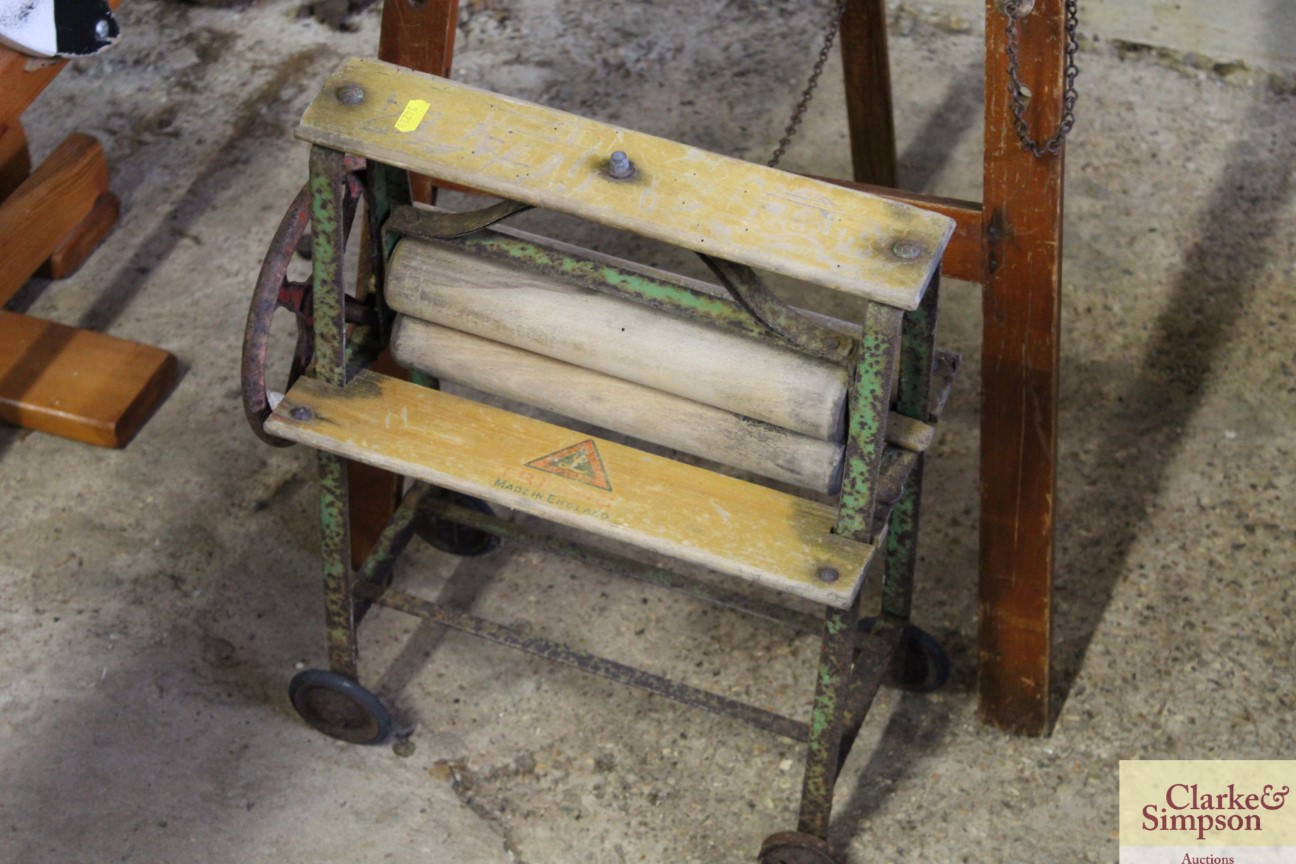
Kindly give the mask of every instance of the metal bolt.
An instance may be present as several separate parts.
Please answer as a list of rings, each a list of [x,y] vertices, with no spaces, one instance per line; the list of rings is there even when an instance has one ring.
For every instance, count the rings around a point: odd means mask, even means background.
[[[347,84],[337,88],[335,92],[335,96],[340,103],[348,105],[354,105],[363,101],[365,97],[364,89],[360,86],[355,84]]]
[[[616,151],[612,153],[607,166],[607,175],[615,179],[628,179],[634,176],[636,169],[633,163],[624,151]]]
[[[1012,19],[1022,19],[1029,15],[1033,10],[1035,4],[1035,0],[998,0],[998,7],[1001,13]]]
[[[822,567],[817,570],[816,576],[823,582],[830,583],[837,581],[840,577],[839,571],[831,567]]]
[[[96,37],[101,40],[107,40],[111,33],[111,26],[108,20],[102,19],[96,23],[94,30]]]
[[[315,416],[313,410],[305,406],[295,406],[289,412],[291,419],[303,422],[313,420]]]
[[[916,241],[908,240],[900,240],[893,244],[892,249],[892,255],[903,260],[913,260],[919,258],[924,252],[924,248],[922,244]]]

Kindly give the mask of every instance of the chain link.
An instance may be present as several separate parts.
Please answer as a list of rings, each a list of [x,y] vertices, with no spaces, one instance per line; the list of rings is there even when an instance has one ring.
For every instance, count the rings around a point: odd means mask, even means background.
[[[834,9],[824,33],[821,49],[806,85],[785,128],[784,133],[767,164],[770,167],[777,167],[796,133],[804,117],[830,55],[846,9],[847,0],[836,0]]]
[[[1011,82],[1009,89],[1017,134],[1024,148],[1040,159],[1046,154],[1059,155],[1064,141],[1076,122],[1075,107],[1078,95],[1075,85],[1079,70],[1076,60],[1079,46],[1077,34],[1078,24],[1078,0],[1066,0],[1066,36],[1064,82],[1062,117],[1054,134],[1042,144],[1031,136],[1029,126],[1025,118],[1027,103],[1026,88],[1020,78],[1020,51],[1017,21],[1029,14],[1034,0],[1001,0],[1000,8],[1007,18],[1006,24],[1008,71]]]
[[[1011,109],[1014,116],[1016,131],[1023,147],[1037,158],[1060,153],[1062,145],[1076,122],[1075,107],[1078,97],[1075,83],[1080,70],[1076,61],[1079,49],[1078,34],[1078,0],[1066,0],[1066,39],[1062,117],[1054,134],[1042,144],[1030,134],[1030,127],[1025,117],[1028,99],[1027,90],[1020,77],[1020,47],[1017,22],[1033,10],[1035,0],[1000,0],[1000,8],[1007,20],[1006,26],[1008,67],[1010,82]],[[847,0],[835,0],[834,8],[824,32],[821,48],[806,85],[795,106],[782,136],[767,165],[777,167],[803,121],[829,57],[846,10]]]

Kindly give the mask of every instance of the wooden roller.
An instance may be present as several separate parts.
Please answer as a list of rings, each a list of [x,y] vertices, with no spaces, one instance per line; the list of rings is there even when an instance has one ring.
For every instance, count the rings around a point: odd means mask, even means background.
[[[392,355],[401,364],[440,378],[710,460],[803,488],[835,495],[840,484],[843,447],[839,444],[803,435],[691,400],[440,325],[400,315],[391,340]]]
[[[718,408],[824,441],[839,442],[843,437],[848,375],[844,368],[759,339],[718,330],[704,322],[671,316],[632,301],[597,293],[499,260],[485,258],[448,244],[406,237],[400,241],[394,253],[386,284],[386,300],[394,310],[428,321]]]

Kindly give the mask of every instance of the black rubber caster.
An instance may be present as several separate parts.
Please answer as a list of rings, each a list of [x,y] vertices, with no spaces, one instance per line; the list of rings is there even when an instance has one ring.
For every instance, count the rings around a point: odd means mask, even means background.
[[[289,687],[289,697],[295,709],[308,725],[333,738],[355,744],[382,744],[391,736],[391,718],[385,706],[375,695],[352,679],[329,670],[313,669],[303,671],[294,676]]]
[[[809,834],[798,832],[781,832],[769,836],[763,844],[758,857],[759,864],[840,864],[840,860],[831,854],[828,844],[822,839]]]
[[[951,669],[948,655],[933,636],[920,628],[910,624],[905,627],[900,646],[893,657],[887,683],[894,688],[913,693],[928,693],[937,690],[947,682]],[[862,633],[870,632],[876,618],[860,619],[858,627]]]
[[[496,535],[465,525],[423,515],[418,520],[415,531],[424,541],[439,550],[462,557],[473,557],[488,554],[498,547],[499,539]],[[451,493],[447,500],[451,503],[493,516],[494,512],[487,503],[479,499],[458,493]]]

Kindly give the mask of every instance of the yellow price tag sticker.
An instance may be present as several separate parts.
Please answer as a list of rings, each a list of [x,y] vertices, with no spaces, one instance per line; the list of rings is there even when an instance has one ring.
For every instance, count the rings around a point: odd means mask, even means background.
[[[429,103],[423,100],[415,99],[408,102],[395,124],[396,130],[403,132],[411,132],[417,129],[426,115],[430,107]]]

